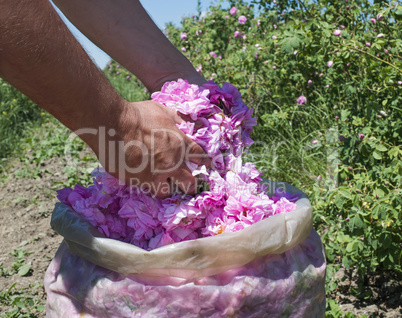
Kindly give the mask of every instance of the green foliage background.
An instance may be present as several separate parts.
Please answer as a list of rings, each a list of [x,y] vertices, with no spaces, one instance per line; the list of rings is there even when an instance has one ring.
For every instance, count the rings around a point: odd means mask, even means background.
[[[1,173],[9,155],[14,152],[14,151],[22,137],[25,136],[28,129],[43,123],[43,117],[45,114],[41,109],[28,98],[2,79],[0,77],[0,171]]]

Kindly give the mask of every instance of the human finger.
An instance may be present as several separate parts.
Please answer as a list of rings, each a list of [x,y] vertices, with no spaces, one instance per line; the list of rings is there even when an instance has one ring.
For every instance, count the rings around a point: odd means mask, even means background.
[[[194,163],[198,165],[199,166],[205,165],[207,169],[211,169],[211,159],[201,146],[195,142],[188,138],[186,148],[186,160]]]
[[[173,180],[168,177],[164,176],[159,176],[155,181],[151,183],[151,188],[149,189],[153,196],[154,196],[160,199],[164,199],[170,197],[173,193],[174,183],[173,185]]]
[[[175,173],[170,177],[173,182],[182,192],[190,195],[194,195],[196,191],[197,185],[197,180],[192,174],[192,173],[185,163],[183,163],[181,167],[175,171]]]

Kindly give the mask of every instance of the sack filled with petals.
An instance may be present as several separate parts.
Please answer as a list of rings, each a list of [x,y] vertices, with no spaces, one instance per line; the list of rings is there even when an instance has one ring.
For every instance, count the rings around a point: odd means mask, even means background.
[[[212,159],[214,170],[188,164],[194,175],[205,183],[204,189],[194,197],[178,192],[168,199],[158,199],[149,195],[144,189],[126,186],[100,168],[93,172],[94,184],[87,188],[78,185],[58,191],[58,197],[61,203],[57,204],[52,217],[52,227],[65,239],[46,273],[45,286],[48,294],[47,313],[50,317],[142,317],[323,317],[325,307],[325,259],[320,239],[311,227],[312,213],[310,202],[301,191],[284,183],[278,184],[262,179],[261,174],[252,163],[242,163],[242,152],[252,142],[250,134],[256,122],[251,116],[252,112],[243,102],[236,88],[226,82],[221,88],[212,81],[201,87],[180,80],[164,84],[160,92],[152,94],[153,99],[190,117],[189,121],[185,121],[177,127],[199,144]],[[195,129],[194,120],[202,124]]]

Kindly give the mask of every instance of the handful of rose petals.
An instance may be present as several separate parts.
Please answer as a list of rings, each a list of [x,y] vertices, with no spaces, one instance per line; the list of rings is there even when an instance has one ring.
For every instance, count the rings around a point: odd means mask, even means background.
[[[93,173],[95,183],[87,188],[77,184],[74,189],[66,188],[58,191],[58,199],[63,203],[68,205],[97,228],[107,237],[133,244],[146,250],[151,250],[172,243],[230,232],[238,231],[252,224],[276,214],[290,212],[296,208],[295,201],[300,197],[277,191],[275,197],[267,197],[264,185],[260,184],[261,174],[251,162],[243,163],[241,157],[245,148],[253,143],[250,137],[252,127],[256,125],[256,119],[251,117],[253,110],[248,108],[241,99],[240,92],[232,85],[226,82],[221,88],[211,81],[201,87],[190,84],[185,79],[166,83],[159,92],[152,94],[152,99],[189,117],[193,121],[185,121],[177,125],[179,129],[200,145],[211,158],[215,169],[208,171],[205,166],[200,167],[189,165],[194,174],[207,185],[207,189],[193,197],[182,193],[176,193],[171,198],[159,199],[151,196],[143,189],[122,184],[102,169],[95,169]],[[196,130],[194,121],[202,124]]]

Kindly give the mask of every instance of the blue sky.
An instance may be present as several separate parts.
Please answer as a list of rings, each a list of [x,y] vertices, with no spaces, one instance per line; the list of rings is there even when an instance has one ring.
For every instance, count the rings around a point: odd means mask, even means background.
[[[182,17],[189,16],[196,13],[197,0],[139,0],[142,4],[154,21],[162,29],[167,22],[173,22],[176,26],[180,26],[180,21]],[[99,68],[103,69],[111,58],[91,42],[81,33],[64,17],[60,11],[56,7],[56,9],[77,39],[83,46]],[[215,2],[210,0],[201,0],[202,10],[206,10],[211,2]]]

